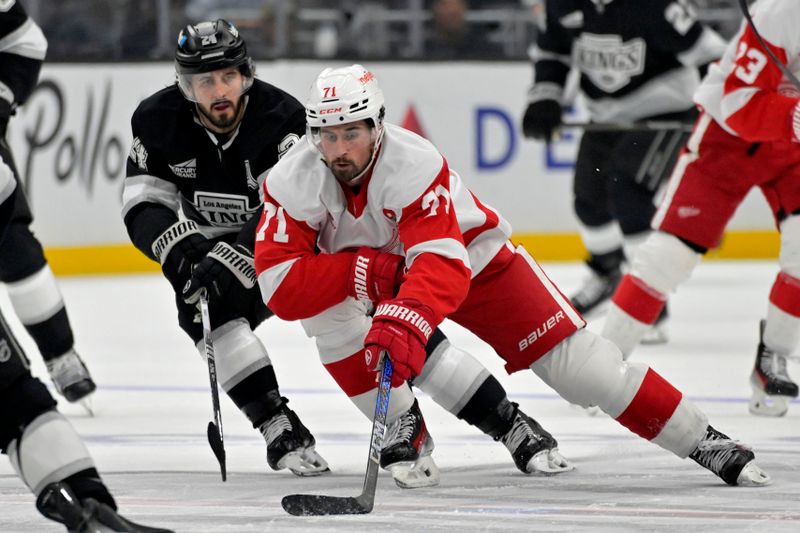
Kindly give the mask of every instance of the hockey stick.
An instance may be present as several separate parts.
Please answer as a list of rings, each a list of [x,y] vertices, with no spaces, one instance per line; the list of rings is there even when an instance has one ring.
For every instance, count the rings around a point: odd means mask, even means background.
[[[226,457],[223,439],[220,404],[213,344],[211,336],[211,329],[207,293],[203,288],[200,295],[200,307],[203,332],[203,339],[208,367],[212,401],[214,421],[210,421],[207,428],[207,435],[209,444],[220,465],[222,481],[225,482],[227,477],[226,466]]]
[[[800,81],[778,57],[774,53],[771,48],[767,45],[760,33],[757,29],[751,16],[749,10],[746,0],[739,0],[739,6],[747,22],[760,44],[782,72],[797,88],[800,88]]]
[[[691,132],[694,124],[680,121],[642,121],[640,122],[600,123],[590,122],[571,122],[563,123],[558,127],[561,129],[582,129],[585,131],[602,131],[615,132],[638,131],[676,131]]]
[[[391,389],[392,365],[387,353],[383,352],[381,366],[379,370],[380,378],[377,394],[368,460],[362,493],[356,497],[342,497],[322,495],[298,494],[287,495],[282,500],[282,506],[290,514],[297,516],[333,515],[354,514],[365,514],[370,513],[374,506],[376,487],[379,470],[380,453],[384,436]]]

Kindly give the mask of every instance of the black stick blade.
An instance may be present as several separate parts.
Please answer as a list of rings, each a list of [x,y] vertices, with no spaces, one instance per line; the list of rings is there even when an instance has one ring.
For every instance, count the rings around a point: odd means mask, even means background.
[[[321,495],[297,494],[292,494],[284,497],[281,502],[285,511],[295,516],[347,515],[354,514],[366,514],[372,511],[372,505],[366,505],[361,502],[359,498],[351,497],[340,497]]]
[[[222,481],[225,482],[227,477],[226,472],[226,456],[220,432],[218,428],[214,422],[209,422],[207,429],[208,442],[220,465]]]

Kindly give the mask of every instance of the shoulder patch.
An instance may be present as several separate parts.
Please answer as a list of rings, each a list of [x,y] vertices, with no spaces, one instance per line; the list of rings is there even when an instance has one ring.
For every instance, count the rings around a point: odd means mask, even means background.
[[[129,158],[135,163],[136,163],[140,170],[147,171],[147,166],[146,161],[148,157],[147,151],[139,138],[135,137],[133,141],[129,155]]]
[[[290,133],[283,138],[278,145],[278,157],[279,159],[283,157],[289,149],[293,146],[299,141],[300,137],[294,133]]]

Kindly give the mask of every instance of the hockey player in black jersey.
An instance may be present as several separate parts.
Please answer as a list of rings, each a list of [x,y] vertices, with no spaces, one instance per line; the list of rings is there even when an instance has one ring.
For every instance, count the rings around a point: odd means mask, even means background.
[[[177,85],[162,90],[143,101],[132,117],[133,139],[123,194],[123,216],[133,243],[145,254],[158,261],[175,291],[180,326],[201,349],[202,332],[195,305],[200,287],[208,290],[218,377],[225,391],[267,440],[269,465],[273,468],[288,467],[298,475],[320,474],[328,464],[313,450],[314,439],[281,397],[269,357],[252,329],[272,314],[263,303],[255,279],[252,255],[261,208],[260,183],[264,175],[305,132],[305,108],[286,92],[254,78],[252,63],[235,28],[223,20],[187,26],[180,34],[176,55]],[[501,383],[467,353],[454,348],[439,331],[427,348],[430,357],[448,369],[420,379],[420,386],[444,408],[505,445],[518,468],[526,473],[553,474],[573,469],[557,450],[557,440],[507,398]],[[418,418],[410,411],[397,419],[397,428],[386,441],[381,463],[388,467],[394,461],[407,462],[409,455],[421,460],[392,470],[396,482],[405,488],[437,484],[438,476],[420,454]]]
[[[29,369],[30,364],[0,311],[0,451],[8,456],[15,471],[37,497],[36,506],[43,515],[65,525],[70,532],[85,533],[99,531],[139,533],[171,533],[167,530],[152,528],[134,523],[117,514],[115,501],[99,474],[84,444],[67,419],[56,410],[56,403],[42,382],[32,376]],[[4,240],[21,191],[9,166],[0,157],[0,243]],[[15,251],[4,247],[4,253]]]
[[[534,82],[522,123],[523,135],[548,142],[562,123],[562,109],[565,104],[565,86],[570,68],[579,71],[580,90],[585,97],[592,122],[600,123],[623,123],[645,121],[670,121],[691,122],[696,115],[692,95],[700,80],[698,69],[721,56],[725,43],[715,32],[699,23],[685,0],[546,0],[545,5],[545,26],[537,39]],[[621,277],[620,267],[647,235],[655,208],[652,197],[669,173],[689,134],[681,131],[643,131],[586,131],[581,139],[574,175],[574,209],[580,223],[581,237],[589,253],[587,264],[592,272],[590,278],[570,299],[580,313],[589,313],[609,299]],[[652,341],[667,340],[657,327]]]
[[[281,396],[270,357],[253,330],[271,314],[261,301],[259,289],[255,285],[252,251],[261,203],[258,180],[305,131],[304,107],[286,92],[254,78],[254,65],[235,26],[223,20],[186,26],[180,33],[176,53],[177,83],[150,96],[139,105],[132,117],[133,144],[127,164],[122,213],[131,240],[144,254],[161,264],[162,271],[174,289],[179,325],[187,333],[203,356],[202,331],[197,306],[199,291],[184,294],[184,288],[192,278],[195,286],[207,288],[217,374],[222,388],[266,440],[268,465],[275,470],[288,468],[297,475],[317,475],[328,471],[327,463],[315,450],[315,439]]]
[[[71,402],[83,401],[88,409],[87,396],[97,389],[86,367],[74,348],[74,338],[64,303],[52,271],[44,256],[42,246],[30,230],[33,216],[21,186],[17,194],[4,240],[0,247],[0,280],[7,285],[9,298],[18,317],[36,343],[57,391]],[[26,13],[18,2],[1,2],[0,17],[0,156],[12,170],[16,181],[20,181],[6,136],[9,121],[18,107],[25,103],[36,85],[47,47],[47,42],[41,30]]]

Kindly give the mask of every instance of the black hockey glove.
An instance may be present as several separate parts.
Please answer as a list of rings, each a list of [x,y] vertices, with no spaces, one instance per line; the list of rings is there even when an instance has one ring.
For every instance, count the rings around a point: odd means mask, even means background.
[[[199,301],[201,291],[204,287],[208,291],[209,298],[214,299],[248,290],[255,286],[256,278],[253,255],[243,244],[237,244],[231,245],[224,242],[218,242],[206,256],[203,260],[199,262],[193,271],[190,279],[182,291],[185,303],[194,304]]]
[[[184,220],[175,223],[162,233],[152,245],[152,252],[161,264],[163,273],[173,287],[176,293],[181,291],[191,275],[193,265],[201,261],[212,248],[213,243],[203,236],[193,220]]]
[[[531,138],[548,142],[552,140],[553,133],[562,123],[562,108],[558,101],[551,99],[544,99],[530,103],[525,112],[523,117],[522,126],[523,133],[525,137]]]

